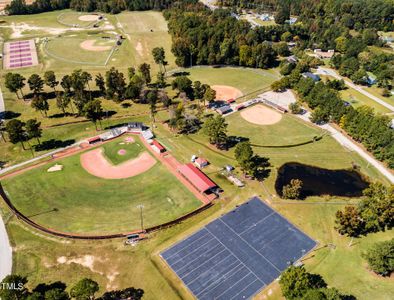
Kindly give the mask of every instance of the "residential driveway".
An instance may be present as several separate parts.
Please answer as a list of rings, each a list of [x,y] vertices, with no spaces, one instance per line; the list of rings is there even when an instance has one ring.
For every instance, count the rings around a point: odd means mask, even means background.
[[[368,97],[372,100],[391,110],[391,112],[394,112],[394,106],[389,104],[365,90],[361,87],[355,84],[354,83],[344,79],[344,78],[331,69],[322,67],[319,67],[317,71],[318,74],[331,76],[339,80],[343,79],[345,83],[345,84],[359,92],[364,95]]]
[[[2,218],[0,216],[0,281],[2,281],[7,275],[11,274],[12,268],[12,249],[10,245],[6,229]]]

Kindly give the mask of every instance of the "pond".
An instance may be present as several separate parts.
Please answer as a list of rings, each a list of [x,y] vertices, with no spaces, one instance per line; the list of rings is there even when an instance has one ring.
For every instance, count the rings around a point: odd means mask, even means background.
[[[358,197],[362,195],[362,191],[369,186],[369,182],[365,180],[359,172],[355,170],[347,170],[343,169],[337,170],[333,170],[325,169],[293,162],[282,165],[279,169],[277,178],[275,184],[275,188],[277,193],[282,197],[282,192],[283,186],[289,184],[291,179],[300,179],[303,183],[301,194],[301,198],[312,196],[330,195],[333,196]]]

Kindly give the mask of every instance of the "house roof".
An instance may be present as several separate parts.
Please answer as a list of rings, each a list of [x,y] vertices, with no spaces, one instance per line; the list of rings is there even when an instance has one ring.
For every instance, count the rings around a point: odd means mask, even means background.
[[[231,107],[227,105],[223,105],[225,106],[222,106],[218,108],[217,107],[217,111],[219,111],[223,113],[227,112],[227,111],[231,110]]]
[[[178,171],[196,187],[200,192],[204,192],[208,190],[217,186],[214,182],[209,179],[206,175],[191,163],[190,163],[183,165],[178,168]]]
[[[209,162],[205,159],[200,157],[196,159],[195,162],[201,165],[202,164],[208,163]]]

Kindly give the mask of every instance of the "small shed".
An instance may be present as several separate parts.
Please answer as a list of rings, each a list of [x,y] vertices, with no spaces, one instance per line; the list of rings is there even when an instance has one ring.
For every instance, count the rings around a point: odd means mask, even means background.
[[[195,163],[195,165],[201,169],[202,168],[206,167],[209,163],[206,159],[200,157],[196,159],[194,163]]]
[[[302,76],[305,78],[310,78],[314,81],[316,81],[314,82],[320,81],[320,76],[316,74],[314,74],[310,72],[304,72],[306,73],[302,73]]]
[[[222,106],[216,109],[217,112],[222,115],[226,114],[232,111],[231,107],[229,105],[225,105],[223,106]]]
[[[152,143],[152,147],[154,151],[158,153],[162,153],[166,151],[165,147],[160,144],[157,140],[153,140]]]

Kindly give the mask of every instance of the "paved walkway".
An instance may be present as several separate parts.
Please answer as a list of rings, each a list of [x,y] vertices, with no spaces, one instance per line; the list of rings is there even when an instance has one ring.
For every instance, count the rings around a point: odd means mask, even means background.
[[[318,74],[327,75],[331,76],[339,80],[343,79],[346,85],[347,85],[357,91],[366,96],[372,100],[387,108],[393,112],[394,112],[394,106],[373,95],[361,87],[347,80],[338,74],[333,70],[328,68],[320,67],[319,67],[317,71]]]
[[[5,107],[2,91],[0,86],[0,119],[3,119],[4,118],[4,114],[3,114],[5,111]]]
[[[10,245],[6,229],[3,221],[1,217],[0,218],[0,281],[2,281],[7,275],[11,274],[12,268],[12,249]]]

